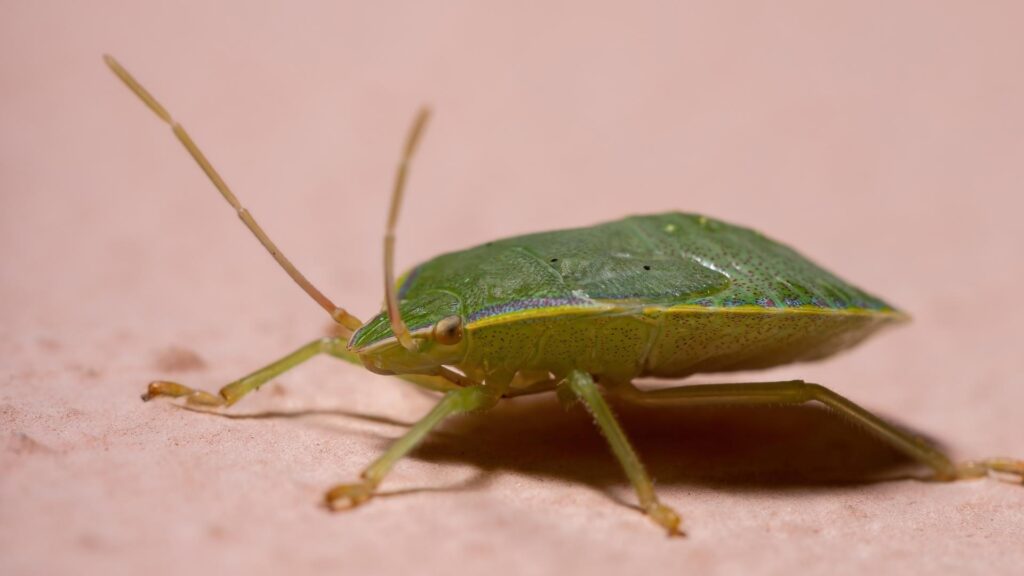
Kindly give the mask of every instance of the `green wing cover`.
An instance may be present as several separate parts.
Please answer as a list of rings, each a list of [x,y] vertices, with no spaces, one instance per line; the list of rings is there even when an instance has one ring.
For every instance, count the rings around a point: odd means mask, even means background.
[[[590,227],[539,233],[499,240],[462,251],[441,255],[416,267],[406,277],[399,291],[401,313],[411,330],[427,326],[448,315],[459,314],[469,323],[488,317],[529,309],[557,306],[603,306],[609,301],[627,301],[656,306],[695,305],[711,307],[758,306],[768,308],[804,307],[809,306],[837,309],[893,310],[885,302],[849,284],[789,248],[750,229],[692,214],[668,213],[656,215],[636,216]],[[361,347],[392,336],[386,313],[377,315],[354,335],[353,344]]]

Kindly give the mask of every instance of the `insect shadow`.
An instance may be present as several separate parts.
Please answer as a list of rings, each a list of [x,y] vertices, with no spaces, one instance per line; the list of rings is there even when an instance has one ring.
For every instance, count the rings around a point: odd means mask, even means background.
[[[797,489],[802,487],[859,485],[898,479],[928,477],[913,462],[866,431],[826,409],[815,406],[673,406],[668,404],[640,406],[610,399],[614,409],[659,486],[699,485],[752,491]],[[454,486],[421,485],[384,490],[380,496],[398,496],[424,492],[452,491],[483,488],[497,474],[514,473],[584,484],[619,501],[614,492],[629,485],[587,412],[577,405],[565,410],[552,394],[507,400],[485,414],[470,414],[450,419],[410,455],[414,459],[438,464],[456,463],[475,467],[480,473]],[[251,414],[219,414],[228,418],[250,419],[336,416],[407,428],[409,424],[382,416],[339,409],[319,409],[292,412],[274,411]],[[384,446],[392,441],[393,431],[371,435]]]
[[[687,407],[666,405],[638,406],[619,401],[612,406],[657,483],[662,486],[706,485],[750,489],[853,485],[898,479],[927,477],[927,470],[916,477],[914,463],[864,430],[825,409],[814,406]],[[487,472],[510,472],[557,478],[592,486],[603,491],[628,484],[589,416],[579,405],[566,411],[553,396],[514,399],[483,415],[468,415],[454,419],[430,437],[412,454],[413,458],[436,463],[454,462],[471,465]]]

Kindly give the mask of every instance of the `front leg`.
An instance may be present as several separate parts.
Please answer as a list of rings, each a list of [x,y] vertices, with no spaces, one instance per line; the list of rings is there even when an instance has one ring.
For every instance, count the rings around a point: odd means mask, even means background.
[[[217,407],[229,407],[249,393],[256,390],[270,380],[319,354],[325,353],[338,354],[345,350],[346,342],[339,338],[321,338],[308,343],[295,351],[250,374],[222,387],[217,394],[199,390],[172,381],[155,381],[150,383],[142,396],[143,402],[162,396],[175,398],[185,397],[188,404],[192,406]]]

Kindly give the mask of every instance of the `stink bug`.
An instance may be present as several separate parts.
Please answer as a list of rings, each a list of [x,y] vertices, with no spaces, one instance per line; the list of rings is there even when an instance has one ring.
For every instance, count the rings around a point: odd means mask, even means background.
[[[106,64],[171,129],[240,218],[294,281],[335,319],[343,337],[321,338],[211,394],[166,380],[151,383],[142,398],[183,397],[192,406],[227,407],[281,373],[321,353],[359,362],[374,373],[394,375],[445,394],[433,409],[363,472],[359,481],[330,488],[325,497],[331,508],[353,507],[370,500],[391,468],[449,415],[492,408],[504,398],[555,391],[564,402],[581,402],[591,413],[637,493],[641,509],[671,534],[681,534],[679,514],[658,500],[649,477],[604,398],[602,391],[642,404],[797,404],[816,401],[859,423],[909,457],[932,469],[937,480],[979,477],[994,472],[1024,478],[1024,461],[994,457],[955,466],[944,453],[822,386],[801,381],[700,385],[641,391],[631,381],[646,376],[681,378],[692,374],[754,369],[823,358],[855,345],[882,328],[907,319],[900,311],[810,262],[795,251],[752,230],[697,215],[674,213],[632,217],[591,227],[520,236],[437,257],[419,265],[397,283],[394,277],[395,230],[408,169],[429,115],[425,109],[418,114],[407,138],[393,189],[384,242],[384,310],[365,323],[329,300],[290,263],[245,209],[179,123],[113,58],[105,55]]]

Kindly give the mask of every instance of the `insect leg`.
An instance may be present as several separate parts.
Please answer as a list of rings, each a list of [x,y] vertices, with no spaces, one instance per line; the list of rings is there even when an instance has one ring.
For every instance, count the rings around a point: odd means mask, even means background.
[[[654,491],[653,484],[615,417],[589,374],[577,370],[570,373],[560,386],[564,386],[582,401],[607,439],[612,450],[622,466],[637,493],[641,508],[656,522],[664,527],[670,535],[681,535],[679,515],[671,508],[660,503]]]
[[[156,381],[149,384],[147,391],[141,398],[145,401],[161,396],[176,397],[186,397],[189,405],[210,407],[219,406],[228,407],[250,392],[255,390],[268,381],[284,372],[321,353],[329,353],[337,355],[346,350],[346,342],[339,338],[322,338],[309,343],[284,357],[221,388],[217,395],[201,390],[196,390],[178,383],[166,381]]]
[[[391,445],[387,451],[362,472],[360,482],[335,486],[326,493],[325,500],[329,508],[336,509],[351,508],[360,505],[372,497],[377,487],[398,460],[402,458],[420,444],[427,434],[447,417],[455,414],[491,408],[499,401],[499,394],[483,385],[449,391],[436,406],[404,435]]]
[[[1010,475],[1020,481],[1024,485],[1024,460],[1015,459],[1003,457],[994,457],[964,462],[958,466],[958,479],[964,479],[979,478],[985,476],[990,472]]]
[[[889,423],[840,395],[820,385],[797,380],[779,382],[697,385],[647,391],[642,391],[630,385],[616,388],[615,392],[636,403],[714,404],[800,404],[817,401],[838,413],[859,423],[898,450],[932,469],[939,480],[950,480],[983,476],[990,471],[1008,474],[1024,480],[1024,462],[1006,458],[993,458],[968,462],[959,466],[954,465],[946,455],[924,440]]]

